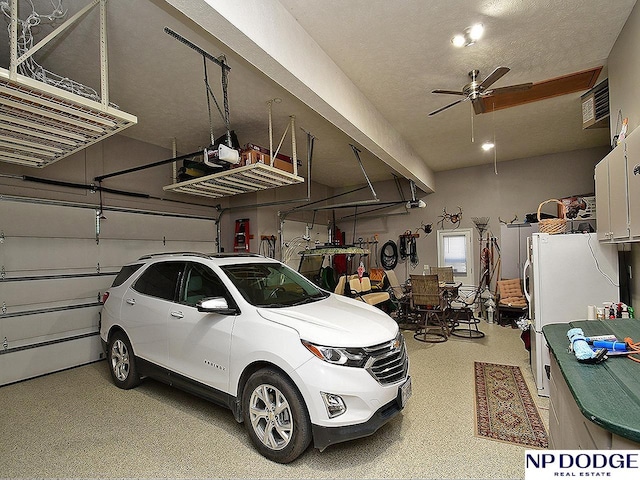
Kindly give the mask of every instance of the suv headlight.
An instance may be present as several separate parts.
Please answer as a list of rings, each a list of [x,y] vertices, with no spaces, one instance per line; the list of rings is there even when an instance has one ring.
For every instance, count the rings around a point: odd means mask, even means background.
[[[318,345],[302,340],[302,344],[313,354],[322,360],[332,364],[349,366],[354,367],[364,367],[368,358],[368,356],[364,350],[360,348],[336,347],[331,347]]]

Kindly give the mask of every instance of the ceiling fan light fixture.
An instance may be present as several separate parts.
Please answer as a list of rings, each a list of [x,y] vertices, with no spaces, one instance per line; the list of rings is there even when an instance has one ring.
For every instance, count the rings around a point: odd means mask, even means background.
[[[482,23],[479,23],[472,26],[467,29],[468,31],[469,38],[474,42],[478,41],[482,36],[484,32],[484,27]]]
[[[488,151],[494,148],[495,146],[495,144],[491,142],[484,142],[481,147],[484,151]]]
[[[479,23],[466,28],[462,34],[456,34],[451,40],[453,45],[459,48],[468,46],[472,45],[476,42],[482,37],[484,30],[483,24]]]
[[[466,41],[464,36],[462,34],[458,34],[453,37],[451,41],[454,46],[460,48],[464,46]]]

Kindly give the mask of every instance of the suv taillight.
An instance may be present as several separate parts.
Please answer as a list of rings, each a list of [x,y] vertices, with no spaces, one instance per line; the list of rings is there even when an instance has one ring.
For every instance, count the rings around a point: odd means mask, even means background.
[[[105,304],[107,300],[109,297],[109,292],[105,292],[102,296],[102,304]]]

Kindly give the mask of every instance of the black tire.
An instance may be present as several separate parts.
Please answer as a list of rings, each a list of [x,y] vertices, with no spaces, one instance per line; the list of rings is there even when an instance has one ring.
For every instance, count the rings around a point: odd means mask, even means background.
[[[120,331],[116,331],[109,340],[107,356],[110,371],[114,384],[121,389],[130,389],[136,387],[140,382],[140,378],[136,366],[134,353],[129,340],[125,334]]]
[[[242,396],[242,403],[244,423],[250,438],[258,451],[267,458],[275,462],[284,464],[292,462],[306,450],[312,439],[310,418],[302,396],[290,379],[282,373],[273,369],[265,368],[252,374],[245,385]]]

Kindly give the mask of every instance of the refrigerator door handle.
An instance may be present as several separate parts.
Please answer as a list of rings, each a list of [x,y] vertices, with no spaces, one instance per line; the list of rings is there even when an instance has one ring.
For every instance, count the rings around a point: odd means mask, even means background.
[[[524,265],[523,270],[523,288],[525,296],[529,304],[530,304],[531,300],[531,296],[529,291],[528,290],[528,282],[526,281],[527,277],[527,271],[531,266],[530,260],[528,259],[527,259]]]

